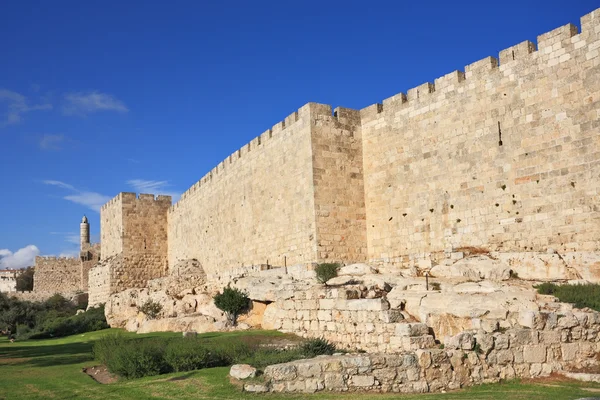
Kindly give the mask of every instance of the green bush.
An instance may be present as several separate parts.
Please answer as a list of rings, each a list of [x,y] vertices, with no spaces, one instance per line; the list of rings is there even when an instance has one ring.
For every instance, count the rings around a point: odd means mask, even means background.
[[[315,270],[317,279],[320,283],[325,283],[329,280],[337,276],[339,268],[340,268],[340,264],[336,263],[323,263],[316,266]]]
[[[238,289],[227,286],[223,291],[223,293],[219,293],[214,296],[214,303],[216,307],[225,312],[230,322],[235,326],[238,315],[248,310],[250,303],[247,293]]]
[[[33,287],[34,267],[28,267],[19,274],[16,279],[16,290],[20,292],[25,291],[32,291]]]
[[[11,335],[17,333],[17,339],[58,337],[108,328],[104,315],[104,307],[94,308],[76,316],[77,306],[59,294],[55,295],[43,302],[32,302],[19,300],[0,293],[0,329],[10,331]]]
[[[106,335],[94,343],[92,352],[95,360],[107,367],[109,371],[127,379],[172,372],[177,372],[243,363],[250,364],[257,368],[263,368],[269,365],[288,362],[322,354],[331,354],[336,349],[327,342],[321,339],[309,340],[301,347],[283,350],[279,349],[261,347],[260,341],[246,340],[250,338],[217,338],[213,339],[193,338],[156,338],[134,339],[128,338],[118,333]]]
[[[151,299],[147,299],[147,300],[142,306],[138,306],[138,311],[144,313],[148,318],[149,319],[155,319],[158,317],[162,310],[162,304],[156,302]]]
[[[330,355],[336,352],[336,348],[333,344],[326,340],[322,338],[316,338],[314,339],[310,339],[305,342],[300,346],[300,350],[302,354],[306,356],[311,358],[320,355]]]
[[[164,357],[166,341],[158,339],[147,339],[145,340],[134,340],[133,346],[127,346],[117,353],[115,357],[111,358],[107,366],[110,371],[115,373],[128,379],[147,376],[151,376],[172,372]]]
[[[92,355],[94,359],[101,363],[99,364],[108,365],[110,359],[114,356],[114,352],[119,350],[124,343],[127,339],[119,332],[104,335],[98,340],[94,342],[92,349]]]
[[[40,339],[66,336],[109,328],[105,318],[104,309],[104,305],[91,308],[84,312],[74,316],[66,317],[57,316],[53,313],[49,313],[37,326],[35,332],[29,336],[32,339]]]
[[[600,311],[600,284],[567,285],[557,285],[553,283],[543,283],[535,287],[540,294],[554,295],[556,297],[562,302],[569,303],[573,303],[575,308],[583,308],[588,307],[597,311]]]
[[[202,345],[200,341],[194,338],[184,338],[181,340],[173,340],[168,343],[164,354],[165,360],[172,370],[176,372],[187,371],[215,366],[216,363],[212,356],[211,352],[207,348]]]

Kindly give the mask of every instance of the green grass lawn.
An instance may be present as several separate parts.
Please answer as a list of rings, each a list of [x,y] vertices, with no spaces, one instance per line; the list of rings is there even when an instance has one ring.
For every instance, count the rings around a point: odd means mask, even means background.
[[[0,338],[0,400],[37,399],[99,399],[104,400],[121,399],[302,399],[308,395],[255,395],[243,393],[237,386],[231,384],[227,376],[229,368],[215,368],[192,372],[176,373],[127,381],[106,385],[99,384],[82,372],[82,368],[95,365],[91,355],[92,342],[113,329],[57,339],[38,340],[10,343],[4,338]],[[402,398],[400,399],[430,399],[434,398],[453,399],[569,399],[600,396],[600,385],[557,380],[545,380],[532,383],[511,382],[502,384],[477,386],[461,391],[443,394],[419,395],[401,395],[351,394],[353,400]],[[270,331],[249,331],[250,332],[214,333],[200,335],[208,340],[250,335],[260,335],[279,336],[283,334]],[[348,393],[342,394],[321,393],[309,396],[318,399],[341,399],[349,397]],[[158,333],[141,335],[127,334],[138,337],[167,336],[180,336],[180,333]]]

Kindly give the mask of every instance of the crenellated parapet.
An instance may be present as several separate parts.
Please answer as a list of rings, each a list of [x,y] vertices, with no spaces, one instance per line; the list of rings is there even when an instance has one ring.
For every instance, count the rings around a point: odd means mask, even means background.
[[[598,40],[600,33],[598,26],[600,26],[600,13],[597,9],[581,18],[581,34],[575,25],[570,23],[538,36],[537,45],[529,41],[525,41],[500,51],[498,57],[489,56],[465,66],[464,71],[455,71],[434,80],[434,83],[428,82],[407,90],[406,94],[400,93],[384,100],[380,103],[371,105],[360,110],[360,114],[364,124],[376,118],[377,115],[392,107],[396,111],[400,104],[403,108],[416,107],[419,103],[428,102],[434,103],[441,98],[445,98],[449,95],[467,90],[473,80],[492,80],[502,69],[509,68],[513,62],[528,62],[536,59],[540,62],[546,62],[551,67],[570,59],[567,49],[572,43],[571,50],[576,50],[587,45],[587,42]],[[588,52],[590,57],[594,57],[597,48],[590,48]]]
[[[332,121],[337,121],[341,123],[347,123],[351,115],[354,123],[358,122],[360,117],[357,110],[355,110],[339,107],[332,111],[332,106],[318,103],[308,103],[253,139],[249,142],[235,151],[213,168],[181,195],[179,201],[172,206],[171,211],[175,210],[190,196],[202,187],[212,182],[215,177],[227,170],[238,167],[243,163],[250,153],[256,152],[270,145],[273,139],[277,139],[289,132],[291,127],[324,117]]]

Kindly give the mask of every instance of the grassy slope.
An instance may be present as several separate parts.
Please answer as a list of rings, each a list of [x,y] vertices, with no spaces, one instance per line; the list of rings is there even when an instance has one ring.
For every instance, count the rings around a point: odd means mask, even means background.
[[[197,399],[304,399],[306,395],[271,395],[261,396],[242,393],[237,387],[228,382],[228,368],[216,368],[193,372],[177,373],[128,381],[123,381],[109,385],[98,384],[81,371],[83,367],[95,365],[90,353],[92,342],[110,330],[77,335],[66,338],[9,343],[5,338],[0,339],[0,400],[37,399]],[[442,394],[407,396],[394,395],[352,394],[355,400],[400,398],[405,399],[430,399],[434,398],[457,399],[572,399],[580,397],[593,397],[596,393],[582,389],[591,388],[600,391],[600,385],[555,381],[546,383],[522,384],[515,382],[497,385],[484,385],[457,392]],[[270,335],[280,335],[275,332],[253,332],[220,333],[200,335],[207,338],[228,337],[251,334]],[[324,393],[310,396],[316,399],[330,398],[335,399],[347,398],[347,394],[336,394]],[[176,333],[156,333],[136,336],[180,336]]]

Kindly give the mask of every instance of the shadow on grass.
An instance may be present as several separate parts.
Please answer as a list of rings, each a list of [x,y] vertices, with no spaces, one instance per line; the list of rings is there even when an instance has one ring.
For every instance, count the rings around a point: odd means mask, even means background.
[[[91,354],[82,354],[80,355],[69,355],[63,356],[43,357],[31,359],[22,363],[29,366],[38,367],[49,367],[81,363],[91,361],[93,360]]]
[[[90,357],[93,343],[71,343],[56,345],[34,346],[19,346],[16,342],[14,345],[6,346],[0,349],[0,357],[21,358],[30,358],[65,355],[66,356],[78,354],[84,354],[88,357]]]
[[[168,381],[178,381],[185,380],[195,375],[195,371],[194,371],[181,376],[171,377],[173,378],[168,379]]]

